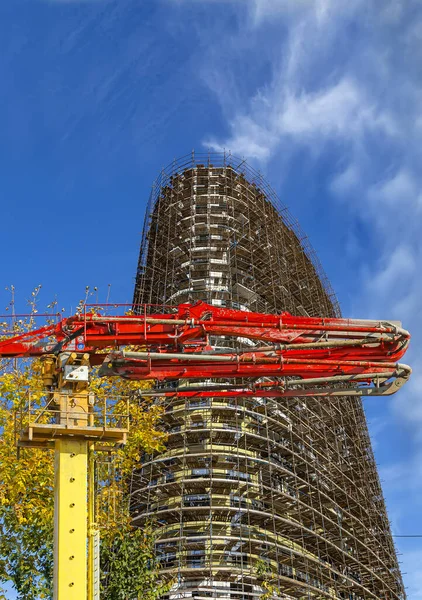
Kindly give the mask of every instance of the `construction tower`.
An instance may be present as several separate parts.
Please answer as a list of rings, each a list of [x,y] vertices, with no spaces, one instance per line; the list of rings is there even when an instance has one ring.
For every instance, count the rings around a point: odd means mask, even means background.
[[[132,515],[137,526],[153,519],[158,531],[156,550],[162,568],[175,582],[165,599],[194,599],[257,600],[264,594],[273,599],[404,600],[405,594],[360,397],[288,398],[237,397],[197,399],[179,394],[166,403],[163,425],[170,436],[164,453],[144,457],[141,468],[134,473],[131,495]],[[295,315],[340,317],[340,310],[334,294],[310,244],[264,179],[243,161],[227,154],[192,154],[175,162],[162,172],[153,187],[145,219],[133,303],[147,303],[168,311],[168,306],[201,299],[214,306],[273,313],[286,310]],[[254,342],[241,338],[234,343],[241,347]],[[219,343],[233,348],[233,340]]]

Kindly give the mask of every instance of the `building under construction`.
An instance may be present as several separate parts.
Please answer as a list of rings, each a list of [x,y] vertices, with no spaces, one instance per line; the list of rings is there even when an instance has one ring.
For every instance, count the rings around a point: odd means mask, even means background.
[[[302,398],[220,397],[197,400],[179,395],[166,403],[163,424],[169,436],[165,453],[144,457],[142,468],[134,474],[131,495],[132,512],[137,525],[153,520],[157,529],[157,556],[163,571],[175,582],[165,598],[172,600],[188,598],[203,599],[251,600],[265,597],[277,599],[404,600],[405,594],[360,397]],[[286,311],[298,315],[337,317],[341,315],[336,298],[306,237],[262,177],[241,160],[226,154],[188,155],[163,171],[154,185],[146,214],[133,303],[166,306],[201,300],[216,306],[271,313]],[[237,344],[254,343],[249,340],[237,340]]]

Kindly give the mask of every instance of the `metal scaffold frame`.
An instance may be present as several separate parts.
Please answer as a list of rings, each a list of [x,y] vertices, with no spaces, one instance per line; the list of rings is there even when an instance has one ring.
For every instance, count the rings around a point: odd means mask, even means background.
[[[272,598],[307,600],[404,600],[405,594],[360,397],[273,397],[263,394],[237,395],[184,393],[190,384],[182,379],[172,385],[174,392],[156,393],[156,402],[165,403],[163,426],[170,436],[164,453],[144,457],[143,464],[133,473],[131,503],[135,525],[154,519],[158,532],[157,553],[164,572],[175,579],[175,585],[165,597],[169,600],[218,598],[228,600],[256,600],[269,589]],[[318,260],[307,239],[261,175],[231,154],[190,154],[165,168],[153,186],[144,226],[133,302],[163,305],[202,300],[214,306],[273,313],[283,311],[306,316],[340,317],[340,307]],[[211,346],[218,351],[254,345],[253,341],[210,339]],[[216,387],[222,379],[207,380],[200,386]]]
[[[324,316],[340,316],[340,310],[336,297],[318,259],[307,238],[262,176],[242,160],[227,154],[199,154],[195,153],[173,162],[168,168],[163,170],[153,186],[145,219],[133,303],[164,303],[179,304],[181,298],[209,301],[213,299],[235,308],[248,307],[259,312],[268,312],[272,309],[313,316],[321,313],[318,307],[324,307]]]

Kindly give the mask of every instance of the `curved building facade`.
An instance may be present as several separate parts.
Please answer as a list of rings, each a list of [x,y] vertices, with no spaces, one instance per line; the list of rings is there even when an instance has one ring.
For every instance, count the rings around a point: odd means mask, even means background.
[[[135,525],[153,519],[157,528],[157,555],[162,568],[175,582],[165,599],[197,599],[254,600],[262,597],[282,599],[403,600],[405,595],[360,398],[214,398],[197,400],[177,395],[166,403],[163,425],[169,435],[165,452],[144,458],[142,467],[134,474],[130,502]],[[267,183],[243,161],[229,155],[191,155],[173,163],[155,182],[146,214],[133,303],[167,306],[200,299],[217,306],[272,313],[286,310],[294,314],[316,316],[341,316],[337,301],[311,247]]]

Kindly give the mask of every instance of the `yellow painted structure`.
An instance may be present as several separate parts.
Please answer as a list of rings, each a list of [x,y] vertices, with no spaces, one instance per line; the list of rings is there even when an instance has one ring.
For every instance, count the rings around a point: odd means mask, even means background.
[[[99,564],[99,534],[95,521],[95,500],[94,477],[95,453],[105,448],[95,442],[119,444],[125,443],[129,425],[129,407],[124,415],[115,415],[108,410],[106,399],[100,405],[89,391],[89,355],[81,353],[64,353],[57,356],[47,355],[42,358],[42,374],[47,393],[47,404],[41,407],[33,406],[30,399],[27,409],[25,428],[21,431],[19,446],[55,448],[54,561],[54,600],[98,600],[100,571]],[[113,446],[106,446],[107,453],[113,451]]]
[[[87,600],[87,538],[88,526],[87,497],[88,445],[86,441],[68,438],[62,438],[56,441],[55,458],[55,516],[54,539],[54,600]]]
[[[89,443],[88,453],[88,600],[99,600],[100,588],[100,571],[99,556],[100,546],[99,532],[96,521],[95,500],[95,457],[94,453],[95,447],[95,443]]]

